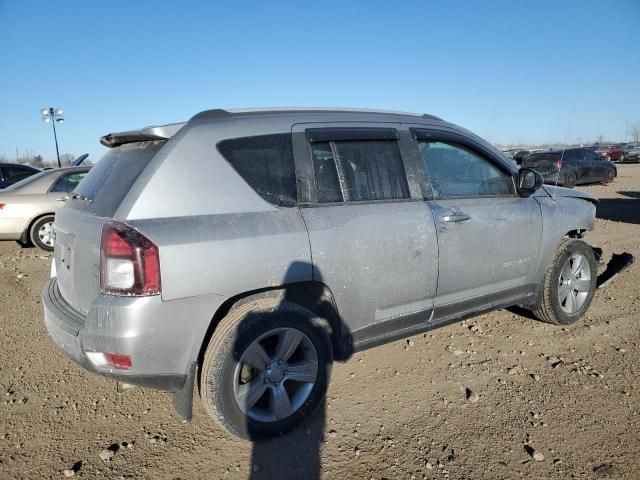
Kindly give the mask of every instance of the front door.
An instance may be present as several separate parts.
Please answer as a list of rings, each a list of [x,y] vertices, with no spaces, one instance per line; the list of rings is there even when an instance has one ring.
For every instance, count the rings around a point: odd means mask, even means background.
[[[452,134],[414,130],[421,156],[432,186],[432,198],[427,201],[436,223],[439,253],[439,274],[433,321],[443,321],[486,306],[496,305],[527,296],[533,291],[542,235],[542,220],[540,206],[534,198],[521,198],[517,196],[512,175],[505,166],[491,157],[487,150],[474,144],[472,140]]]
[[[429,211],[427,215],[419,187],[410,183],[398,139],[397,124],[325,125],[294,125],[294,149],[300,192],[307,196],[301,200],[301,211],[308,230],[315,280],[330,286],[344,325],[349,329],[355,348],[376,340],[386,339],[427,325],[432,312],[437,280],[437,242],[434,223]]]

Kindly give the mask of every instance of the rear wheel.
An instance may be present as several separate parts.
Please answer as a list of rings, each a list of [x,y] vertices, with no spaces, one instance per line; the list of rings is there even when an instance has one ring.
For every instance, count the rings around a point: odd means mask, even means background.
[[[262,299],[245,304],[231,311],[219,324],[211,339],[204,357],[201,376],[201,397],[206,410],[222,426],[230,432],[240,437],[255,440],[271,437],[288,431],[310,416],[322,402],[327,388],[332,360],[332,349],[324,323],[310,312],[296,305],[286,301],[279,303],[269,299]]]
[[[32,244],[43,250],[49,251],[53,251],[54,247],[54,236],[53,231],[54,215],[46,215],[34,222],[30,230],[30,239]]]
[[[533,311],[539,319],[549,323],[560,325],[567,325],[575,322],[587,311],[595,292],[597,277],[597,267],[594,253],[590,246],[581,240],[567,239],[561,243],[554,258],[545,274],[540,301]]]
[[[571,172],[565,177],[565,181],[563,186],[567,188],[573,188],[576,184],[576,177],[575,173]]]

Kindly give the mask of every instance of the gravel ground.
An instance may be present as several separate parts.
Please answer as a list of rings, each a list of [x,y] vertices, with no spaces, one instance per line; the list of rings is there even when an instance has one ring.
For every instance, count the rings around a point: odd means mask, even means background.
[[[347,363],[335,365],[324,411],[288,436],[256,445],[233,438],[211,422],[197,402],[192,423],[186,423],[173,411],[169,394],[136,389],[119,395],[112,382],[81,370],[51,343],[43,326],[40,291],[49,271],[50,255],[5,241],[0,247],[0,477],[29,479],[77,477],[90,478],[367,479],[471,478],[475,479],[522,478],[640,478],[640,288],[640,268],[635,264],[608,287],[598,291],[585,319],[568,328],[554,327],[505,310],[484,315],[451,326],[356,354]],[[621,165],[614,185],[577,187],[602,198],[596,230],[587,235],[588,241],[607,253],[629,251],[640,257],[640,165]]]

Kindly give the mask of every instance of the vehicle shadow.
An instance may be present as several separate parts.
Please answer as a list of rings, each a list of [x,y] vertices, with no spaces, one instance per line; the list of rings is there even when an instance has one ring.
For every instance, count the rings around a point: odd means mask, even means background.
[[[640,192],[631,191],[627,192],[617,192],[629,198],[605,198],[600,200],[596,207],[596,214],[597,218],[613,221],[635,224],[640,224]]]
[[[321,476],[321,451],[324,440],[326,420],[326,401],[324,397],[316,410],[291,431],[275,438],[264,438],[263,432],[251,422],[247,422],[246,431],[253,444],[249,477],[252,480],[302,479],[307,480],[319,480]],[[336,318],[337,312],[322,288],[305,288],[302,299],[300,289],[294,286],[285,288],[278,298],[279,306],[295,304],[302,304],[313,309],[322,318],[334,317],[329,328],[333,330],[339,327],[338,337],[340,341],[333,341],[334,361],[346,361],[351,355],[353,350],[351,334],[341,318]],[[289,267],[285,280],[289,277],[289,272],[298,271],[305,268],[312,268],[307,262],[294,262]],[[321,365],[322,360],[318,354],[318,373],[324,369],[327,373],[327,389],[329,381],[332,362],[328,361]],[[259,401],[268,404],[274,401],[273,393],[269,392]],[[314,281],[323,282],[318,270],[314,270]],[[240,348],[234,348],[235,356],[241,356]],[[321,328],[326,335],[325,326],[318,325],[313,328]],[[235,346],[239,346],[238,338]],[[294,392],[290,398],[294,398]]]

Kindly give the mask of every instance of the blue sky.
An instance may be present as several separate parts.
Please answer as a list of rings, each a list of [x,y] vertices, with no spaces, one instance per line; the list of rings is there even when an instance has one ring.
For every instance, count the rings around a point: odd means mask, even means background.
[[[595,140],[599,134],[613,140],[625,140],[626,124],[640,121],[640,0],[432,1],[212,2],[110,1],[0,1],[0,154],[11,159],[28,148],[51,161],[56,157],[50,127],[40,122],[40,107],[64,107],[66,122],[59,130],[61,152],[90,153],[95,162],[103,152],[97,137],[108,132],[184,120],[207,108],[308,105],[380,108],[432,113],[459,124],[495,143]]]

